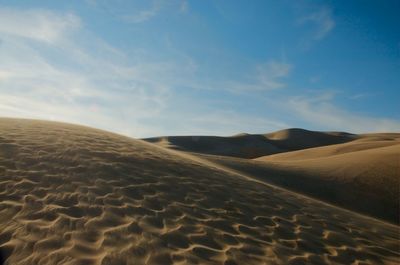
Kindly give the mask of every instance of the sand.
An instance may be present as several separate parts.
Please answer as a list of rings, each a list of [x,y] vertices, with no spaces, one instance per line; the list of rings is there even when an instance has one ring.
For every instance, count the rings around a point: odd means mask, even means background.
[[[182,150],[239,173],[300,193],[322,200],[329,203],[396,224],[400,224],[400,133],[353,134],[341,132],[316,132],[299,129],[288,129],[263,135],[269,141],[282,149],[274,154],[270,148],[271,154],[253,159],[241,159],[245,155],[237,155],[242,149],[233,148],[231,154],[218,155],[214,152],[199,150],[185,143],[188,148],[175,148],[168,139],[176,139],[172,137],[166,137],[164,142],[156,141],[155,144],[168,148]],[[224,143],[216,144],[218,140],[225,142],[227,138],[221,137],[205,137],[201,140],[207,143],[203,146],[223,146]],[[247,136],[245,133],[231,138]],[[257,145],[258,139],[251,144]]]
[[[303,150],[257,158],[258,161],[266,162],[268,166],[293,175],[302,175],[302,187],[308,186],[318,192],[330,201],[335,202],[342,206],[356,210],[399,224],[400,220],[400,134],[374,134],[372,135],[364,135],[357,140],[348,143],[322,147]],[[316,181],[320,182],[321,189],[317,189]]]
[[[399,244],[399,227],[332,206],[310,198],[260,181],[191,155],[169,150],[138,140],[90,128],[60,123],[28,120],[0,119],[0,253],[7,264],[227,264],[396,264],[400,261]]]
[[[243,158],[255,158],[267,155],[315,147],[348,142],[357,138],[356,135],[340,132],[319,132],[306,130],[302,129],[292,128],[268,134],[239,134],[231,137],[209,136],[173,136],[146,138],[144,140],[166,148],[182,151],[206,154],[227,156]]]

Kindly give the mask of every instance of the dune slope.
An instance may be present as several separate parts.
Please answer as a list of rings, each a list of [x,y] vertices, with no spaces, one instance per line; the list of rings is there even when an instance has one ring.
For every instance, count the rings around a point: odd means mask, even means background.
[[[256,158],[262,156],[290,151],[334,144],[342,143],[354,140],[356,136],[351,134],[338,132],[319,132],[293,128],[268,134],[241,134],[230,137],[208,136],[174,136],[147,138],[143,140],[168,148],[183,151],[192,152],[215,155],[229,156],[243,158]]]
[[[141,141],[85,127],[66,124],[27,120],[0,119],[0,252],[8,264],[234,264],[397,264],[400,257],[399,248],[398,227],[337,208],[291,192],[257,182],[181,154],[160,148]]]
[[[398,158],[400,150],[397,145],[392,147],[384,148],[378,152],[372,150],[363,154],[350,154],[332,159],[328,157],[314,161],[297,160],[292,162],[286,161],[269,161],[267,157],[253,160],[229,157],[198,154],[194,155],[235,171],[268,183],[310,196],[351,210],[394,223],[399,225],[400,207],[399,195],[400,183],[400,172]],[[291,151],[284,156],[292,156]]]
[[[302,176],[301,190],[307,188],[317,197],[333,202],[351,209],[360,211],[398,224],[400,216],[400,203],[399,199],[400,189],[400,134],[377,134],[365,136],[358,140],[348,143],[310,149],[263,157],[256,160],[266,162],[269,166],[294,175]]]

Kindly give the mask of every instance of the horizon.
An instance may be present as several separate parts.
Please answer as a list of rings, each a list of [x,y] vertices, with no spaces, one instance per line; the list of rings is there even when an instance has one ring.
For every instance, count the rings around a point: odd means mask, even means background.
[[[259,1],[248,2],[244,1],[118,1],[87,0],[66,2],[2,1],[0,8],[0,116],[57,121],[85,125],[137,138],[177,135],[209,135],[228,136],[240,133],[259,134],[290,128],[302,128],[314,131],[336,131],[353,133],[400,132],[400,112],[398,107],[400,76],[400,28],[396,10],[400,10],[400,1],[354,1],[341,3],[312,1],[289,2]]]
[[[297,130],[312,132],[323,133],[340,133],[352,135],[368,135],[375,134],[379,135],[386,134],[400,134],[400,132],[377,131],[373,132],[363,132],[355,133],[348,131],[319,130],[313,130],[305,128],[293,127],[285,128],[277,130],[271,131],[267,131],[259,133],[254,133],[240,132],[229,135],[204,134],[187,134],[165,135],[161,135],[138,137],[130,136],[130,135],[106,129],[95,127],[81,123],[68,122],[64,121],[54,120],[39,119],[18,117],[12,117],[0,116],[0,119],[19,120],[25,120],[42,122],[57,123],[78,126],[86,127],[92,129],[102,130],[106,132],[141,140],[146,139],[168,137],[220,137],[225,138],[242,136],[251,135],[263,135],[272,134],[284,131]]]

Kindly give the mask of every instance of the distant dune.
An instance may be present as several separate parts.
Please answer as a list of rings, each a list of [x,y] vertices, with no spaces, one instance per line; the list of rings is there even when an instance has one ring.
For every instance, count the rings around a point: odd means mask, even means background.
[[[213,150],[223,146],[227,140],[234,138],[246,138],[247,146],[256,145],[263,139],[271,144],[269,148],[271,155],[259,157],[254,160],[233,158],[244,156],[237,144],[237,142],[231,154],[227,148],[225,155],[215,155],[222,152],[208,152],[192,147],[188,149],[172,147],[165,143],[181,138],[165,137],[171,141],[164,140],[165,147],[190,151],[208,160],[266,182],[314,197],[333,204],[397,224],[400,224],[400,133],[353,134],[342,132],[317,132],[300,129],[288,129],[263,135],[250,135],[242,134],[231,137],[205,137],[199,138],[206,142],[202,148]],[[182,137],[189,142],[190,137]],[[214,145],[218,147],[214,149],[208,145]],[[159,146],[163,144],[156,141]],[[369,203],[364,203],[367,198]],[[267,146],[263,150],[267,152]],[[186,142],[184,146],[189,146]]]
[[[8,264],[222,264],[396,264],[400,261],[399,242],[399,227],[338,208],[287,190],[276,187],[198,156],[169,150],[138,140],[86,127],[67,124],[32,120],[0,119],[0,254]]]
[[[368,137],[348,143],[290,152],[263,157],[253,160],[228,157],[196,154],[203,158],[236,171],[269,183],[311,196],[336,205],[394,223],[399,224],[400,209],[399,191],[400,187],[400,146],[398,140],[375,141]],[[385,138],[384,134],[379,138]]]
[[[372,134],[370,135],[361,135],[360,139],[348,143],[309,149],[262,157],[256,160],[267,162],[273,167],[289,173],[305,176],[300,189],[304,189],[306,184],[316,191],[312,193],[320,198],[339,203],[343,206],[394,222],[399,224],[400,212],[400,134]],[[315,180],[325,184],[327,188],[316,189]]]
[[[244,158],[256,158],[262,156],[284,152],[347,142],[356,139],[355,135],[339,132],[318,132],[295,128],[280,131],[268,134],[239,134],[235,136],[228,137],[208,136],[174,136],[147,138],[143,140],[163,146],[171,149],[208,154],[228,156]]]

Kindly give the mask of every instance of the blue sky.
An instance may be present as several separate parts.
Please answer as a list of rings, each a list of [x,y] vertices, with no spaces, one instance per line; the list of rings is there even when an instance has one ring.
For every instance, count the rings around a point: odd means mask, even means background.
[[[357,132],[400,131],[400,34],[399,1],[227,1],[187,1],[183,0],[113,1],[98,0],[78,1],[0,1],[0,116],[34,118],[63,121],[87,125],[137,137],[165,135],[230,135],[242,132],[263,133],[290,127],[300,127],[315,130],[333,130]]]

